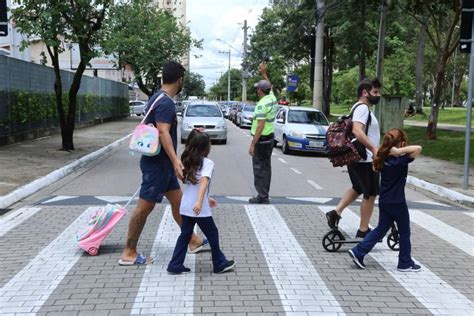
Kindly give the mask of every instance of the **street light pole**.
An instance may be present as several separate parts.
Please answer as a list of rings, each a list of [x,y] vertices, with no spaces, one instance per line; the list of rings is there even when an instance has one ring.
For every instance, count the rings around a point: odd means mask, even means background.
[[[228,88],[227,95],[228,93],[227,101],[227,105],[230,106],[230,75],[231,57],[231,51],[229,47],[229,51],[219,51],[219,53],[224,54],[228,54]]]

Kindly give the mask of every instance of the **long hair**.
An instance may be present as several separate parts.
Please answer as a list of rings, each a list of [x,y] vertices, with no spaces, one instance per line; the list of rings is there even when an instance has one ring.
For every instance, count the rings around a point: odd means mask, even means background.
[[[190,133],[186,142],[185,148],[181,156],[181,159],[184,167],[183,176],[183,182],[188,183],[197,184],[196,174],[202,167],[204,158],[209,154],[210,150],[210,142],[209,135],[194,128]]]
[[[406,132],[402,130],[397,128],[393,128],[386,132],[383,138],[382,143],[378,151],[376,156],[373,161],[374,170],[379,171],[382,169],[384,161],[390,156],[390,151],[392,147],[398,147],[405,146],[408,142],[407,136]]]

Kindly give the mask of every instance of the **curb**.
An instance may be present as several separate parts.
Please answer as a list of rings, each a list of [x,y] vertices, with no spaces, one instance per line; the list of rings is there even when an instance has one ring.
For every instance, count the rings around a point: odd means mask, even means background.
[[[433,193],[437,195],[445,198],[449,200],[463,205],[470,206],[474,206],[474,197],[471,197],[450,189],[422,180],[412,176],[407,176],[407,183],[422,189]]]
[[[105,155],[107,153],[117,148],[127,141],[127,139],[133,134],[129,134],[126,136],[117,140],[110,144],[84,156],[67,165],[48,174],[25,185],[16,189],[8,194],[0,197],[0,208],[6,208],[11,205],[32,194],[72,173],[74,171],[86,165],[90,162]]]

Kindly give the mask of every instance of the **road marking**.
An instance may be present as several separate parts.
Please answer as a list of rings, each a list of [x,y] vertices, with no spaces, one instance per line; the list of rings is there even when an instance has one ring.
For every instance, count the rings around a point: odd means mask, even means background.
[[[422,267],[422,271],[415,273],[408,273],[398,272],[396,269],[398,261],[398,255],[387,247],[384,239],[384,243],[378,243],[376,247],[378,251],[372,251],[369,255],[374,259],[397,281],[408,291],[422,304],[434,314],[441,315],[470,315],[474,309],[474,305],[471,301],[458,291],[452,287],[426,267],[413,258]],[[349,233],[355,232],[359,227],[360,218],[353,212],[349,209],[346,209],[343,214],[343,220],[339,222],[339,227]],[[335,208],[333,207],[319,206],[320,210],[325,213]]]
[[[90,207],[84,212],[71,224],[54,240],[47,246],[31,261],[7,283],[0,289],[0,316],[9,313],[37,313],[41,307],[79,259],[83,253],[78,247],[76,239],[76,233],[83,227],[90,217],[96,207]]]
[[[95,196],[95,198],[106,201],[106,202],[111,203],[115,203],[124,201],[128,201],[130,198],[130,196]]]
[[[226,198],[235,200],[248,202],[248,200],[252,197],[248,196],[226,196]]]
[[[323,188],[313,181],[311,180],[307,180],[308,183],[316,189],[318,190],[322,190]]]
[[[302,174],[300,171],[294,168],[290,168],[294,173],[298,174]]]
[[[328,312],[344,314],[343,310],[336,299],[328,289],[304,251],[279,213],[277,209],[273,206],[263,206],[245,205],[246,211],[264,254],[268,268],[278,291],[284,310],[288,313],[296,312],[303,313],[321,313]]]
[[[173,253],[180,230],[172,217],[171,206],[168,205],[165,209],[163,217],[156,235],[152,249],[151,255],[155,260],[154,264],[147,265],[132,309],[131,314],[165,314],[169,315],[174,314],[193,315],[195,255],[186,255],[185,266],[190,268],[193,272],[180,275],[169,275],[166,270]]]
[[[278,158],[279,161],[285,164],[287,164],[287,160],[286,162],[283,158]]]
[[[468,234],[461,231],[451,226],[446,224],[438,219],[432,216],[418,210],[410,210],[410,220],[414,223],[428,231],[434,235],[442,239],[455,246],[469,255],[474,257],[474,252],[473,248],[474,242],[474,238]]]
[[[474,212],[464,212],[464,214],[473,218],[474,218]]]
[[[451,206],[444,204],[436,202],[429,200],[422,200],[420,201],[416,201],[417,203],[421,203],[434,205],[446,207],[450,208]]]
[[[77,198],[79,196],[57,196],[55,197],[50,199],[42,202],[41,204],[45,204],[54,202],[63,201],[65,200]]]
[[[9,213],[0,219],[0,237],[4,236],[8,232],[12,229],[20,224],[41,210],[41,208],[35,207],[24,207]]]
[[[304,197],[288,197],[288,199],[300,201],[303,201],[316,203],[323,204],[328,202],[334,199],[330,198],[322,198]]]

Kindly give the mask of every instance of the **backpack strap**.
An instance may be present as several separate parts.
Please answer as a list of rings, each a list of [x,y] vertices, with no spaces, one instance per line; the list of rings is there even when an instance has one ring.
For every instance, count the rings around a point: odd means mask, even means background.
[[[140,124],[143,124],[146,120],[146,119],[153,109],[156,103],[167,94],[163,92],[163,93],[158,96],[154,101],[152,105],[150,107],[146,114],[142,120]]]
[[[368,110],[369,112],[367,121],[365,125],[365,134],[368,135],[368,130],[369,126],[371,123],[371,112],[369,108]],[[358,106],[362,104],[366,104],[362,102],[359,102],[354,106],[349,115],[349,116],[352,120],[353,114],[353,113]]]

